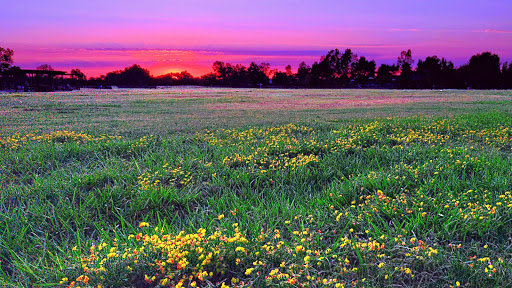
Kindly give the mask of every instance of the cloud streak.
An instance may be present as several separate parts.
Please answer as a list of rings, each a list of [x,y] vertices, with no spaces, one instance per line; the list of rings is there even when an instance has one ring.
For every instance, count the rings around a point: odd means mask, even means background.
[[[423,30],[416,28],[392,28],[390,29],[389,30],[389,31],[398,32],[418,32]]]
[[[507,34],[512,34],[512,30],[504,30],[488,29],[485,29],[481,30],[475,30],[472,32],[479,33],[490,33]]]

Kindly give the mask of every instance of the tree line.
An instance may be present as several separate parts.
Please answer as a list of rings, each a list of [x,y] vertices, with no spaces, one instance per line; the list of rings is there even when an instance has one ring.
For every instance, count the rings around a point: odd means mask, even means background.
[[[87,80],[85,75],[78,69],[74,69],[70,72],[86,86],[95,87],[107,87],[111,86],[128,87],[151,87],[158,86],[191,85],[226,87],[262,87],[297,88],[382,88],[405,89],[512,89],[512,63],[502,63],[499,56],[490,52],[484,52],[472,56],[466,64],[457,67],[449,60],[435,56],[431,56],[418,60],[415,68],[411,50],[402,51],[393,65],[383,64],[377,67],[376,62],[365,57],[354,54],[351,49],[343,50],[333,49],[310,66],[302,61],[295,72],[289,64],[283,71],[271,68],[269,63],[258,63],[253,62],[247,67],[241,64],[234,64],[217,61],[213,63],[211,72],[199,77],[194,77],[186,71],[153,77],[147,69],[135,64],[122,70],[114,71],[98,77],[92,77]],[[15,52],[0,47],[0,73],[19,68],[13,65],[12,57]],[[52,69],[49,64],[38,66],[38,69]]]
[[[378,68],[374,60],[370,60],[363,56],[359,57],[349,48],[342,52],[336,49],[330,51],[318,61],[309,66],[304,62],[300,63],[295,73],[289,64],[284,71],[270,70],[268,62],[258,65],[254,62],[247,68],[240,64],[234,65],[218,61],[213,64],[213,72],[201,77],[202,85],[215,86],[242,87],[254,87],[258,85],[265,87],[306,88],[387,88],[410,89],[512,89],[512,63],[502,63],[498,55],[489,52],[473,55],[467,63],[457,68],[451,61],[435,56],[431,56],[418,60],[417,65],[413,70],[414,61],[411,50],[402,51],[395,64],[382,64]]]

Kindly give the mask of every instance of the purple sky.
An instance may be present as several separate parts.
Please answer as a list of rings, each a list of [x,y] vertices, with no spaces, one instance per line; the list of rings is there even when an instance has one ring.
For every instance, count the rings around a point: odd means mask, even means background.
[[[448,58],[457,65],[464,64],[474,54],[489,51],[499,54],[503,62],[512,60],[512,0],[494,1],[490,0],[374,1],[367,0],[353,1],[299,1],[291,0],[271,1],[267,0],[251,1],[237,0],[231,1],[171,0],[139,1],[126,0],[120,1],[65,1],[47,0],[5,1],[2,6],[4,10],[0,19],[0,47],[9,47],[15,51],[14,62],[23,68],[33,68],[46,62],[56,69],[68,70],[78,67],[89,76],[96,76],[137,63],[149,69],[155,75],[184,70],[199,75],[209,72],[215,60],[248,65],[252,61],[270,63],[272,67],[282,69],[289,63],[295,70],[303,59],[310,65],[332,48],[350,48],[358,55],[373,59],[378,63],[394,63],[402,50],[411,49],[415,60],[432,55]]]

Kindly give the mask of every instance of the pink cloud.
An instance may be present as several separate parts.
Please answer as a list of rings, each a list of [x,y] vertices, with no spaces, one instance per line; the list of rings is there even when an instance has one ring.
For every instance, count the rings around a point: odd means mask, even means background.
[[[388,30],[391,30],[389,31],[405,32],[418,32],[422,30],[415,28],[405,28],[407,29],[399,28],[393,28]]]
[[[486,29],[482,30],[476,30],[471,32],[482,33],[503,33],[508,34],[512,33],[512,31],[508,30],[503,30],[489,29]]]

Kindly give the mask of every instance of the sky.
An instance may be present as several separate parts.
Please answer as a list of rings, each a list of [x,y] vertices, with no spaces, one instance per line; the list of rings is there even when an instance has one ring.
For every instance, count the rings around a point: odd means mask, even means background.
[[[74,1],[52,0],[0,0],[0,6],[4,10],[0,19],[0,47],[14,49],[14,64],[25,69],[32,69],[41,64],[50,64],[54,69],[68,71],[75,68],[82,70],[88,77],[95,77],[136,64],[148,69],[154,76],[186,70],[196,77],[212,71],[212,63],[217,60],[247,66],[253,61],[257,63],[267,62],[274,68],[282,70],[289,63],[295,71],[302,60],[311,65],[330,50],[351,48],[354,53],[374,60],[379,64],[393,64],[403,50],[411,49],[415,61],[434,55],[453,61],[456,66],[466,63],[472,55],[488,51],[498,54],[503,61],[512,62],[512,0],[432,0],[428,1],[376,0],[301,0],[250,0],[122,0],[116,1],[102,0]]]

